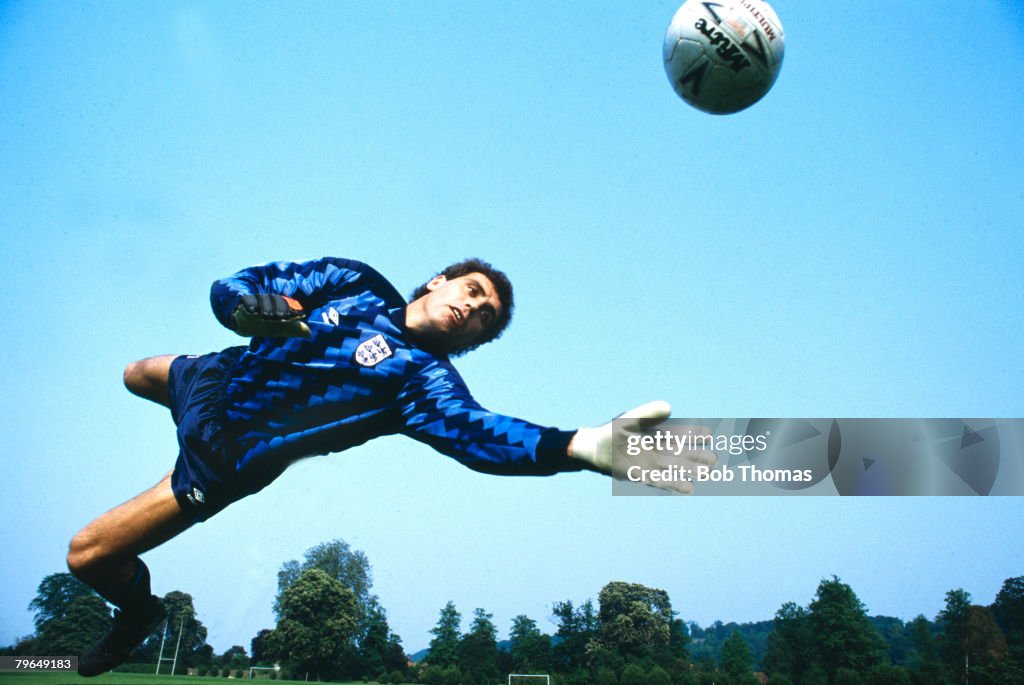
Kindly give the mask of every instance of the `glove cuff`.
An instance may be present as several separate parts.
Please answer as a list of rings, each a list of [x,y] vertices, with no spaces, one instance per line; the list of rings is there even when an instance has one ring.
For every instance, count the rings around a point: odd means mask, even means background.
[[[587,468],[587,464],[583,461],[568,456],[568,444],[574,439],[575,431],[563,431],[556,428],[550,428],[543,432],[536,448],[536,459],[538,464],[546,470],[552,473],[583,470]]]
[[[583,427],[577,431],[573,440],[573,458],[580,460],[603,472],[608,472],[611,467],[611,423],[598,427]]]
[[[240,298],[238,302],[234,307],[226,321],[223,322],[227,328],[235,332],[239,332],[247,313],[241,303]]]

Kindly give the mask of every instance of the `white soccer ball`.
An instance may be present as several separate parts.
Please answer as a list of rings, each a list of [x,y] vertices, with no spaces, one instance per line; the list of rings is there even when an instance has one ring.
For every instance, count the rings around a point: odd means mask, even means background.
[[[674,15],[666,34],[663,49],[664,66],[669,79],[676,93],[689,104],[703,111],[716,114],[728,114],[747,108],[763,97],[773,85],[780,71],[784,53],[784,36],[782,26],[774,10],[763,0],[721,0],[717,2],[687,0]]]

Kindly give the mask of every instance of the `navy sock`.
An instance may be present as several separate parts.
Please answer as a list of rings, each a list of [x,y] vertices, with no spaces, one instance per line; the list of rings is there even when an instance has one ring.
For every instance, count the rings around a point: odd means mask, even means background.
[[[148,603],[151,597],[150,576],[148,568],[141,559],[135,558],[136,570],[134,575],[128,583],[114,587],[104,588],[100,593],[103,597],[126,613],[130,613],[132,609],[141,607]]]

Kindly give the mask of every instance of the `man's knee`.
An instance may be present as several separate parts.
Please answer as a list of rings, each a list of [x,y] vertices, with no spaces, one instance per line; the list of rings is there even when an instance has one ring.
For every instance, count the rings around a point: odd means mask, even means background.
[[[134,394],[141,395],[151,390],[154,386],[154,373],[152,360],[149,358],[132,362],[127,365],[124,370],[123,378],[126,388]]]
[[[74,537],[69,545],[67,564],[69,570],[77,579],[84,580],[96,572],[97,567],[102,566],[103,560],[102,550],[84,529]]]
[[[133,394],[158,403],[167,406],[169,402],[168,387],[169,370],[171,362],[177,357],[172,355],[155,356],[127,364],[123,377],[126,388]]]

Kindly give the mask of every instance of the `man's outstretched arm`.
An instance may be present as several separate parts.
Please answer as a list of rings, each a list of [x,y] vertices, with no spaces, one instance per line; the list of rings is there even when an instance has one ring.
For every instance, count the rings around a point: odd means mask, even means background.
[[[670,409],[665,402],[649,403],[623,414],[615,425],[611,422],[598,427],[566,431],[542,426],[486,410],[473,400],[461,379],[450,367],[440,365],[426,371],[406,388],[403,407],[404,433],[478,471],[501,475],[551,475],[559,472],[589,470],[624,479],[629,467],[656,468],[685,460],[692,463],[713,464],[716,458],[712,451],[696,450],[678,455],[647,451],[637,457],[613,456],[614,429],[628,433],[642,432],[668,418]],[[673,483],[662,486],[677,492],[687,493],[692,489],[689,483]]]

